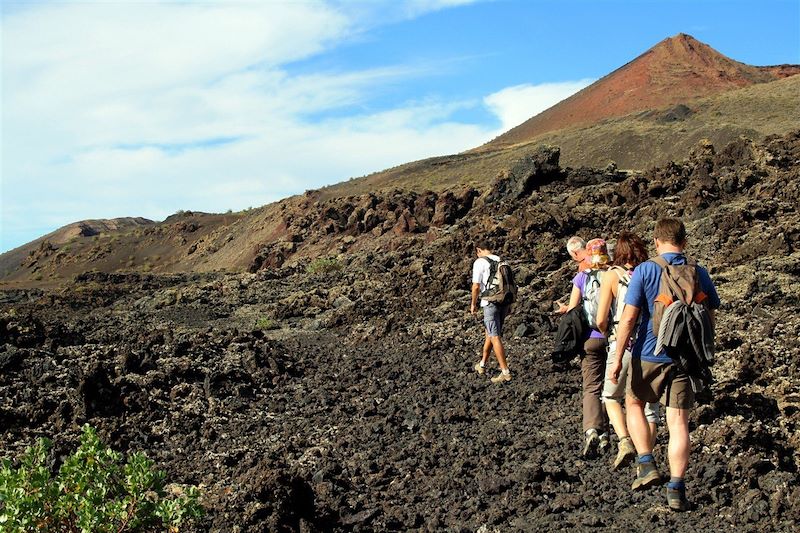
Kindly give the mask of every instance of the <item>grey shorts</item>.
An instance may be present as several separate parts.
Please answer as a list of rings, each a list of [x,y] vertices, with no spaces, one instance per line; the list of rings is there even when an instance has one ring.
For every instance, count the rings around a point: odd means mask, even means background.
[[[497,305],[490,302],[487,306],[483,307],[484,317],[484,324],[486,328],[487,336],[492,337],[497,337],[502,336],[502,333],[504,321],[511,307],[507,305]]]
[[[613,384],[608,378],[609,369],[613,367],[616,359],[616,340],[611,340],[608,346],[608,353],[604,383],[601,398],[603,402],[616,401],[622,403],[624,402],[625,394],[630,380],[629,371],[631,360],[631,352],[627,349],[623,355],[622,366],[617,384]],[[644,407],[644,412],[648,422],[660,424],[660,406],[658,402],[651,403],[647,402]]]

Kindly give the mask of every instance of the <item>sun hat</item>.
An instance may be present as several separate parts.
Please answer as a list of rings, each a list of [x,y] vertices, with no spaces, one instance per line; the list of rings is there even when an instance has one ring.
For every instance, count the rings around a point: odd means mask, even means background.
[[[590,261],[593,266],[599,266],[606,265],[609,261],[608,251],[606,242],[603,239],[597,238],[589,241],[586,245],[586,251],[590,257]]]

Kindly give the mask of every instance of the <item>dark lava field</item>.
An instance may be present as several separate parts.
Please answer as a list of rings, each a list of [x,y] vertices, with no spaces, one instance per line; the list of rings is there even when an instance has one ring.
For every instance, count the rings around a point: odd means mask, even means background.
[[[59,289],[0,292],[0,453],[13,457],[41,435],[55,439],[54,464],[77,443],[81,423],[90,422],[108,444],[123,451],[144,450],[175,482],[201,485],[206,514],[194,531],[534,531],[539,530],[796,531],[800,518],[800,136],[799,132],[756,144],[743,139],[722,148],[699,144],[686,160],[644,172],[558,168],[558,150],[541,150],[505,172],[484,195],[472,190],[450,194],[432,219],[420,194],[405,205],[377,194],[369,196],[376,228],[388,213],[405,227],[380,247],[356,211],[365,198],[335,199],[308,209],[304,240],[354,243],[347,253],[331,252],[327,269],[315,269],[308,258],[289,256],[274,266],[267,251],[248,273],[171,274],[86,272]],[[691,415],[692,454],[686,482],[692,511],[676,515],[667,509],[662,489],[631,493],[634,467],[613,474],[610,469],[613,454],[589,461],[581,459],[580,373],[577,361],[555,366],[549,356],[555,324],[551,302],[567,293],[574,267],[563,247],[569,235],[612,238],[622,229],[637,231],[649,242],[655,220],[664,215],[681,216],[688,226],[689,253],[710,269],[724,303],[718,315],[716,382]],[[499,254],[512,261],[520,282],[520,301],[507,323],[505,339],[513,381],[495,386],[472,371],[482,340],[482,325],[468,313],[472,241],[485,234],[497,242]],[[666,431],[658,437],[655,455],[666,472]],[[320,216],[333,222],[316,233]]]

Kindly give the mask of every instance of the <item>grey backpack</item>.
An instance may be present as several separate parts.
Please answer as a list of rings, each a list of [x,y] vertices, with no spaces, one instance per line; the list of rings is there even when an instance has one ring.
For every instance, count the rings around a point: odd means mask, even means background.
[[[481,299],[500,305],[509,305],[516,302],[518,289],[515,281],[513,269],[506,261],[496,261],[486,257],[490,265],[490,271],[488,281],[485,289],[480,295]]]

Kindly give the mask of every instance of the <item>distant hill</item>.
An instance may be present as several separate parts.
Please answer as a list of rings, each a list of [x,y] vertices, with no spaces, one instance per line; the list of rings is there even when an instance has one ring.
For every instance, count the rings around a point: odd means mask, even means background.
[[[119,233],[136,228],[151,226],[157,222],[141,217],[123,217],[112,219],[88,220],[71,223],[37,239],[0,255],[0,278],[7,276],[19,268],[22,262],[33,263],[36,257],[46,255],[58,248],[64,247],[83,238],[92,237],[108,236],[115,233]]]
[[[690,36],[682,33],[662,41],[635,59],[575,94],[496,138],[482,148],[491,149],[527,142],[545,133],[577,126],[593,124],[609,118],[625,116],[637,111],[655,109],[686,102],[694,98],[714,95],[760,83],[765,83],[800,73],[800,66],[788,65],[761,67],[747,65],[729,58]]]
[[[770,134],[786,134],[800,125],[800,66],[755,67],[734,61],[689,36],[682,34],[665,40],[611,74],[487,144],[470,151],[413,162],[297,196],[253,210],[228,214],[179,213],[159,223],[140,218],[83,221],[68,226],[0,256],[0,288],[57,285],[89,269],[110,272],[204,272],[218,270],[251,270],[278,265],[300,252],[305,258],[360,249],[364,240],[375,239],[394,247],[391,235],[415,232],[423,224],[444,225],[470,206],[477,195],[489,189],[497,178],[544,145],[559,146],[561,167],[615,167],[637,171],[684,159],[699,140],[706,139],[719,148],[743,135],[757,141]],[[428,213],[419,220],[417,212]]]
[[[420,160],[322,189],[323,197],[344,196],[397,187],[415,190],[440,190],[466,184],[481,189],[488,186],[498,173],[543,144],[559,146],[561,150],[561,165],[575,167],[604,167],[612,162],[621,168],[642,170],[684,158],[690,148],[703,138],[720,147],[743,135],[756,141],[772,134],[784,134],[800,127],[800,75],[766,83],[762,83],[708,97],[688,99],[675,105],[635,112],[624,116],[605,119],[592,124],[543,133],[526,142],[508,146],[487,147],[463,153]]]

